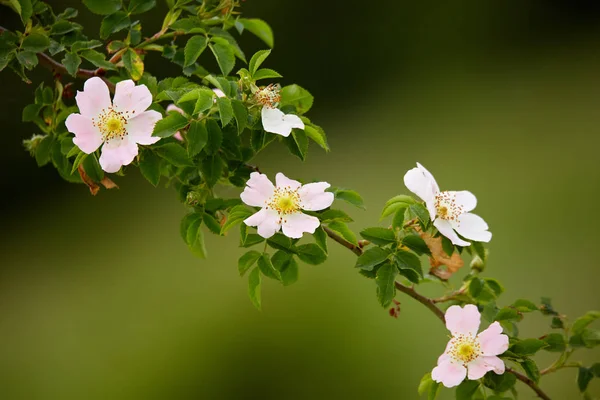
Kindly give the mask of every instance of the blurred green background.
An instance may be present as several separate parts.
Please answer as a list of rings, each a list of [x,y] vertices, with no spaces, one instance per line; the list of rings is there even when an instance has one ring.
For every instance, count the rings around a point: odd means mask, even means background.
[[[377,305],[374,283],[356,274],[353,254],[332,244],[328,263],[314,267],[302,265],[299,283],[285,289],[271,280],[263,284],[263,312],[255,311],[246,295],[246,279],[239,279],[236,263],[242,253],[235,233],[223,238],[208,236],[209,260],[201,261],[189,254],[177,231],[184,212],[172,189],[152,188],[134,171],[116,181],[122,188],[92,197],[84,186],[64,183],[50,166],[39,170],[20,144],[35,131],[35,126],[19,122],[21,109],[32,100],[34,90],[6,71],[0,77],[2,206],[0,304],[0,398],[5,399],[316,399],[341,398],[416,399],[418,379],[433,367],[447,340],[447,331],[421,306],[400,294],[401,314],[396,321]],[[600,305],[598,263],[600,167],[598,127],[600,123],[600,4],[594,1],[542,0],[424,2],[404,1],[248,1],[244,5],[245,16],[265,18],[274,28],[277,46],[268,64],[285,75],[284,83],[297,82],[317,97],[310,117],[326,129],[333,152],[326,154],[313,145],[305,165],[289,155],[283,146],[275,145],[256,162],[269,175],[281,171],[297,179],[320,179],[361,192],[368,206],[367,211],[353,210],[355,231],[376,223],[384,201],[405,190],[402,175],[419,160],[435,175],[443,189],[470,189],[480,199],[476,212],[487,220],[494,235],[487,276],[497,277],[508,287],[501,304],[523,297],[538,301],[540,296],[552,296],[556,309],[574,318]],[[566,370],[540,382],[553,399],[578,399],[574,370]],[[79,22],[94,36],[100,21],[75,1],[53,1],[56,10],[70,5],[80,8]],[[529,315],[522,328],[523,335],[538,336],[547,331],[548,319]],[[165,5],[141,18],[147,35],[158,29]],[[148,68],[159,76],[178,73],[158,57],[148,57]],[[0,12],[0,25],[17,27],[19,23],[5,7]],[[263,46],[253,37],[244,37],[242,47],[249,54]],[[578,354],[588,365],[599,359],[597,351]],[[534,397],[528,388],[520,387],[522,400]],[[551,363],[553,354],[538,355],[542,364]],[[34,78],[50,79],[46,71],[39,70]],[[594,381],[592,391],[600,394],[600,385]],[[454,398],[447,389],[440,398]]]

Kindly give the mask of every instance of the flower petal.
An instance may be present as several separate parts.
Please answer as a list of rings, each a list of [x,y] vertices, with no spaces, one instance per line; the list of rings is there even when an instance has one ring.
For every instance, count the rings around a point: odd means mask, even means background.
[[[439,192],[439,188],[432,174],[421,165],[422,164],[417,163],[417,167],[410,170],[405,174],[404,179],[405,186],[412,192],[425,201],[432,220],[435,218],[436,214],[434,202],[435,201],[435,197]]]
[[[487,329],[478,334],[478,338],[482,351],[485,356],[495,356],[504,353],[508,349],[509,341],[508,336],[502,333],[503,328],[501,326],[498,322],[493,322]]]
[[[299,189],[298,193],[300,197],[302,209],[310,211],[318,211],[330,207],[334,200],[334,193],[324,191],[331,186],[326,182],[317,182],[304,185]]]
[[[435,367],[432,371],[431,375],[433,380],[437,382],[441,382],[445,387],[449,388],[457,386],[464,380],[467,374],[467,369],[462,365],[453,363],[448,360],[446,360]]]
[[[287,178],[283,173],[277,173],[276,176],[276,186],[279,188],[283,188],[288,187],[292,190],[296,190],[296,189],[300,188],[301,184],[300,182]]]
[[[483,358],[488,365],[492,367],[492,369],[496,374],[500,375],[504,373],[505,371],[505,365],[502,359],[499,358],[495,356],[484,356]]]
[[[85,81],[83,91],[78,91],[75,99],[81,114],[88,117],[95,117],[99,115],[103,109],[108,109],[111,105],[111,101],[108,87],[102,79],[98,77],[93,77]]]
[[[217,88],[212,88],[213,92],[215,93],[217,97],[222,98],[222,97],[226,97],[225,93],[221,90]]]
[[[85,153],[90,154],[99,148],[103,141],[103,137],[98,128],[94,126],[90,118],[79,114],[70,114],[66,119],[65,124],[69,132],[74,133],[73,143]]]
[[[487,363],[484,357],[479,357],[467,364],[468,374],[468,378],[471,380],[476,380],[481,378],[489,371],[493,369],[493,366]]]
[[[291,114],[285,114],[279,109],[266,106],[262,108],[261,116],[263,127],[266,132],[276,133],[285,137],[289,136],[293,128],[297,128],[304,129],[304,124],[298,116]]]
[[[475,208],[477,204],[477,200],[475,196],[471,192],[467,191],[448,191],[447,193],[455,200],[458,206],[462,207],[463,212],[467,212],[471,211]]]
[[[480,216],[470,213],[464,213],[459,216],[458,221],[451,223],[454,229],[465,238],[481,242],[489,242],[492,237],[492,233],[488,231],[488,225]]]
[[[113,100],[113,106],[119,111],[129,113],[128,117],[132,118],[146,110],[152,103],[152,96],[148,88],[144,85],[137,85],[131,80],[126,80],[116,83],[115,94]]]
[[[470,243],[460,239],[454,230],[451,223],[446,220],[440,219],[442,218],[437,218],[433,223],[440,233],[449,239],[450,239],[453,244],[464,247],[470,245]]]
[[[301,238],[304,232],[313,234],[320,224],[320,222],[318,218],[299,212],[297,212],[283,217],[282,229],[285,236],[296,239]]]
[[[121,167],[130,164],[138,154],[138,147],[136,143],[132,141],[127,137],[122,138],[124,139],[117,138],[106,142],[102,148],[102,153],[99,160],[100,165],[105,172],[112,173],[118,172]]]
[[[143,145],[149,145],[155,143],[162,138],[152,136],[155,124],[162,119],[162,115],[158,112],[153,110],[146,111],[127,121],[126,127],[130,140]]]
[[[466,304],[463,309],[459,305],[454,305],[448,308],[445,314],[446,327],[451,332],[453,336],[460,334],[470,335],[475,338],[480,324],[480,318],[481,316],[476,306],[472,304]]]
[[[176,106],[174,105],[176,104],[169,104],[166,109],[167,114],[168,113],[172,111],[175,111],[183,115],[184,113],[184,111],[180,108]]]
[[[266,203],[273,195],[274,189],[273,185],[266,175],[257,172],[253,172],[246,184],[246,187],[240,196],[244,203],[251,206],[264,207]]]
[[[253,226],[257,227],[257,233],[264,238],[268,239],[274,235],[281,228],[280,221],[280,217],[276,211],[263,208],[263,209],[244,220],[244,223],[249,226]]]

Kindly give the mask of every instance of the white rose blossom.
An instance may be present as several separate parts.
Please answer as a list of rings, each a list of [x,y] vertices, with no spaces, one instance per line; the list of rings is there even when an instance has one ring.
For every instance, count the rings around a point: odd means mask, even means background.
[[[149,145],[156,143],[161,138],[152,136],[154,125],[163,117],[160,113],[152,110],[146,111],[152,103],[152,96],[146,85],[137,85],[131,80],[120,81],[116,85],[114,98],[111,102],[108,86],[100,77],[92,77],[85,82],[83,91],[77,91],[76,100],[80,114],[74,113],[68,116],[65,122],[67,129],[74,134],[73,143],[85,153],[90,154],[102,146],[102,151],[99,161],[100,165],[104,171],[111,173],[117,172],[123,166],[130,164],[138,154],[138,144]]]
[[[481,242],[490,242],[492,235],[487,224],[480,216],[470,213],[477,205],[477,198],[468,191],[441,191],[433,175],[418,162],[417,167],[410,170],[404,175],[404,183],[409,190],[421,198],[425,202],[434,225],[442,235],[450,239],[453,244],[460,246],[470,246],[469,242],[462,240],[457,233],[468,239]]]
[[[289,179],[282,173],[276,174],[276,186],[263,174],[254,171],[250,176],[246,187],[240,196],[245,204],[255,207],[261,207],[261,210],[251,216],[244,221],[246,225],[256,227],[259,235],[268,239],[281,229],[284,235],[291,238],[301,238],[304,232],[314,233],[321,223],[318,218],[303,213],[302,210],[317,211],[327,208],[333,203],[334,193],[324,191],[331,186],[326,182],[319,182],[302,185],[297,181]]]
[[[298,115],[290,114],[285,114],[276,107],[280,100],[279,86],[275,85],[270,85],[257,91],[255,95],[257,102],[263,105],[261,112],[261,117],[264,130],[267,132],[278,134],[285,137],[289,136],[293,128],[304,129],[305,125]]]

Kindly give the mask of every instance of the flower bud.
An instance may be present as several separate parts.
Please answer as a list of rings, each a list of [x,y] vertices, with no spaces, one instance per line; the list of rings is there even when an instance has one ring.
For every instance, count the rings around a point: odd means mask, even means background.
[[[477,255],[475,255],[471,261],[470,265],[471,269],[472,269],[478,272],[483,272],[485,268],[486,262]],[[485,253],[486,259],[487,257],[488,251],[486,248]]]
[[[27,139],[23,140],[23,144],[27,151],[29,151],[32,156],[34,156],[37,148],[39,144],[44,138],[44,136],[40,135],[34,135],[29,139]]]
[[[205,199],[205,195],[199,192],[195,191],[191,191],[187,193],[186,197],[186,201],[185,201],[188,206],[195,206],[203,203]]]

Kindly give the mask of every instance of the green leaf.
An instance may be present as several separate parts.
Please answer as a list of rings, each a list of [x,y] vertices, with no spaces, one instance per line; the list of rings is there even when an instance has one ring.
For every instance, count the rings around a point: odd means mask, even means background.
[[[594,363],[590,368],[591,371],[593,372],[594,376],[600,378],[600,363]]]
[[[186,242],[188,245],[188,247],[193,254],[200,258],[206,258],[206,248],[205,248],[203,232],[201,228],[202,220],[201,216],[197,214],[189,225],[187,230],[186,237]]]
[[[190,226],[193,222],[198,220],[201,219],[201,218],[200,214],[196,213],[189,213],[182,218],[180,225],[180,234],[183,240],[186,244],[188,244],[187,237],[187,233]]]
[[[273,265],[270,259],[268,254],[263,253],[258,260],[258,266],[263,275],[273,279],[281,281],[282,279],[280,272]]]
[[[53,142],[52,137],[46,136],[38,143],[35,152],[35,157],[37,165],[40,167],[46,164],[50,161],[51,154]]]
[[[153,148],[157,155],[166,160],[177,167],[184,167],[193,165],[189,159],[185,150],[182,146],[176,143],[168,143],[163,145]]]
[[[176,132],[184,128],[188,123],[188,119],[184,116],[177,112],[173,112],[156,123],[152,136],[164,138],[173,136]]]
[[[222,43],[217,43],[213,44],[208,44],[215,57],[223,75],[227,76],[235,66],[235,57],[233,49],[230,45],[226,45]]]
[[[254,268],[249,275],[248,285],[249,283],[248,289],[248,293],[251,300],[254,306],[259,310],[261,310],[261,277],[259,268]]]
[[[50,39],[46,35],[39,33],[31,33],[24,38],[22,44],[21,48],[26,51],[36,53],[45,51],[50,45]]]
[[[431,255],[431,251],[423,239],[419,235],[413,234],[409,234],[402,239],[402,244],[410,249],[419,255],[428,254],[426,255]]]
[[[293,253],[297,251],[293,248],[291,239],[288,237],[280,233],[276,233],[274,236],[270,237],[267,241],[268,245],[275,249]]]
[[[84,169],[86,173],[92,180],[96,182],[100,182],[104,177],[104,172],[101,167],[95,154],[93,153],[86,157],[82,164]]]
[[[510,347],[510,351],[520,356],[530,356],[536,354],[538,351],[547,346],[547,343],[541,340],[533,338],[528,339],[520,340],[515,343]]]
[[[389,229],[380,227],[372,227],[363,230],[359,233],[363,238],[377,245],[384,246],[388,244],[396,242],[396,237],[393,231]]]
[[[581,392],[585,392],[589,384],[589,383],[594,376],[592,370],[588,368],[583,367],[579,367],[578,371],[577,380],[577,384],[580,391]]]
[[[42,104],[29,104],[23,109],[22,116],[22,121],[25,122],[29,122],[34,120],[38,117],[41,110],[43,106]]]
[[[465,380],[456,388],[455,397],[456,400],[471,400],[480,387],[480,381]]]
[[[138,14],[143,13],[148,11],[156,6],[156,0],[130,0],[128,7],[128,11],[132,14]]]
[[[65,67],[67,71],[71,76],[75,77],[82,60],[77,54],[67,52],[62,60],[62,63]]]
[[[520,316],[517,310],[507,307],[503,307],[505,308],[500,309],[497,314],[495,320],[500,322],[503,321],[516,321],[520,320]]]
[[[516,309],[520,312],[528,312],[537,311],[538,309],[537,305],[536,305],[532,302],[528,300],[522,299],[518,299],[510,306]]]
[[[211,108],[213,104],[214,92],[209,89],[200,89],[198,92],[198,97],[195,106],[194,111],[194,115],[201,113]]]
[[[230,99],[226,97],[218,97],[217,100],[217,104],[221,121],[221,125],[223,128],[229,124],[232,120],[234,115],[232,105]]]
[[[322,226],[319,226],[315,231],[313,235],[316,243],[323,251],[326,255],[328,253],[327,240],[327,235]]]
[[[231,100],[231,104],[236,121],[238,129],[238,135],[246,128],[248,120],[248,112],[246,106],[239,100],[235,99]]]
[[[227,219],[225,223],[220,230],[222,235],[234,226],[240,223],[254,213],[242,204],[231,209],[228,215]]]
[[[91,11],[96,14],[103,15],[107,15],[112,14],[116,12],[121,9],[121,0],[83,0],[84,5]]]
[[[263,242],[265,239],[259,235],[255,234],[248,234],[247,231],[247,227],[245,224],[241,224],[240,227],[240,247],[250,247]]]
[[[380,304],[384,307],[389,306],[394,298],[396,293],[395,284],[395,279],[398,273],[398,269],[393,265],[388,262],[380,267],[377,271],[376,277],[377,291],[377,297]]]
[[[353,219],[345,212],[341,210],[335,209],[328,209],[321,213],[315,213],[314,215],[318,217],[323,223],[335,221],[346,222],[353,222]]]
[[[207,228],[214,234],[219,235],[221,234],[221,228],[220,224],[216,219],[215,217],[210,214],[205,212],[202,216],[204,224],[208,227]]]
[[[520,363],[529,378],[536,383],[538,383],[541,375],[536,363],[532,360],[528,359]]]
[[[131,22],[128,14],[122,11],[119,11],[114,13],[103,18],[100,29],[100,36],[103,40],[107,38],[112,34],[118,32],[131,26]]]
[[[283,285],[288,286],[294,283],[298,280],[299,268],[297,263],[291,254],[287,253],[283,251],[278,251],[272,256],[271,261],[276,269],[280,271]]]
[[[142,60],[138,54],[130,48],[122,55],[123,64],[133,80],[137,81],[141,79],[144,72],[144,64]]]
[[[545,351],[554,352],[563,352],[566,348],[566,340],[563,334],[556,333],[552,333],[543,337],[543,341],[548,345],[544,348]]]
[[[308,140],[304,131],[296,129],[293,129],[291,135],[284,139],[287,146],[292,154],[297,156],[303,161],[305,161],[308,150]]]
[[[403,209],[408,208],[411,204],[415,204],[415,200],[410,196],[403,195],[399,195],[394,197],[387,201],[382,212],[380,219],[382,219],[388,216],[396,213],[399,209]]]
[[[212,188],[217,183],[221,176],[223,171],[223,165],[221,157],[217,154],[202,159],[201,169],[202,175],[204,179],[208,186]]]
[[[281,98],[280,103],[280,107],[290,106],[294,106],[297,113],[301,115],[309,111],[312,106],[314,101],[314,97],[305,89],[298,85],[294,84],[292,85],[286,86],[281,89],[280,94]]]
[[[88,154],[84,153],[85,152],[80,152],[75,159],[72,166],[70,173],[71,175],[75,173],[80,165],[81,165],[86,158],[87,158]]]
[[[239,18],[238,20],[243,26],[246,29],[262,40],[272,49],[274,45],[274,38],[273,33],[269,25],[264,21],[260,19],[253,19]]]
[[[329,147],[327,141],[326,135],[322,128],[316,125],[309,123],[305,123],[305,127],[304,131],[307,137],[314,141],[316,143],[322,148],[326,151],[329,151]]]
[[[317,265],[322,263],[326,261],[327,256],[323,249],[316,244],[310,243],[311,244],[306,244],[296,247],[297,254],[300,259],[305,262],[312,265]]]
[[[400,269],[400,273],[412,282],[418,283],[423,276],[423,273],[421,267],[421,263],[419,259],[415,254],[402,250],[397,250],[394,256],[396,266]]]
[[[253,79],[256,81],[264,79],[268,79],[281,78],[283,76],[273,69],[263,68],[264,69],[260,69],[254,74]]]
[[[488,373],[483,377],[483,382],[485,386],[495,391],[500,393],[509,390],[514,386],[516,382],[516,378],[514,374],[507,373],[500,375],[493,373]]]
[[[551,321],[551,328],[554,329],[564,329],[564,323],[560,317],[553,317]]]
[[[184,51],[184,67],[194,64],[199,57],[207,46],[207,39],[205,36],[197,35],[191,37],[187,42]]]
[[[595,330],[586,328],[579,333],[575,334],[570,338],[569,343],[572,347],[580,347],[593,348],[600,345],[600,331]]]
[[[144,151],[140,160],[139,165],[140,170],[142,174],[152,185],[156,187],[159,183],[161,174],[160,171],[160,166],[161,162],[160,158],[151,151]]]
[[[378,247],[373,247],[363,252],[363,254],[358,257],[355,267],[363,270],[372,271],[374,267],[386,261],[390,257],[391,253],[389,250]]]
[[[336,199],[345,201],[359,208],[365,209],[364,202],[361,196],[356,192],[351,190],[339,189],[331,190],[334,194]]]
[[[417,204],[413,204],[409,205],[409,210],[411,214],[418,218],[419,221],[423,227],[426,227],[429,222],[429,213],[427,209],[420,203],[415,203]]]
[[[24,51],[17,53],[16,57],[20,65],[21,65],[29,70],[33,69],[38,63],[38,58],[36,54],[36,53],[28,51]]]
[[[106,60],[103,54],[95,50],[88,49],[80,52],[80,56],[87,60],[97,67],[109,70],[113,70],[117,68],[114,65]]]
[[[480,295],[484,287],[485,283],[481,278],[475,277],[469,282],[469,295],[475,299]]]
[[[348,241],[356,246],[357,244],[357,239],[355,235],[348,227],[345,223],[339,221],[335,221],[328,224],[328,227]]]
[[[218,152],[222,144],[223,140],[223,135],[222,131],[217,122],[213,119],[209,119],[206,123],[206,127],[208,132],[208,142],[206,148],[206,153],[213,154]]]
[[[421,378],[418,388],[418,395],[421,396],[428,392],[433,382],[430,371]]]
[[[575,335],[583,332],[584,329],[594,321],[600,318],[600,311],[589,311],[583,316],[574,321],[572,328],[572,333]]]
[[[260,50],[254,54],[250,60],[248,68],[250,73],[253,77],[260,66],[266,59],[270,54],[272,50]]]
[[[22,21],[25,26],[31,17],[33,13],[33,8],[31,0],[9,0],[9,4],[12,4],[19,7],[15,7],[20,11],[17,11],[20,16]]]
[[[188,145],[188,153],[190,157],[193,157],[200,153],[206,145],[208,141],[208,132],[203,122],[197,121],[192,121],[188,130],[186,137]]]
[[[442,239],[442,247],[444,251],[448,256],[452,256],[453,252],[454,254],[455,247],[451,241],[446,237],[442,235],[441,237]]]

